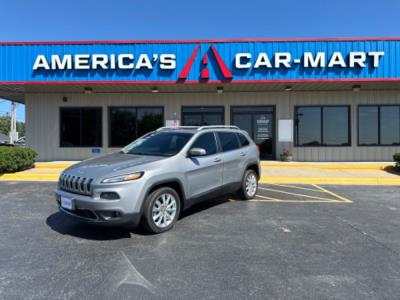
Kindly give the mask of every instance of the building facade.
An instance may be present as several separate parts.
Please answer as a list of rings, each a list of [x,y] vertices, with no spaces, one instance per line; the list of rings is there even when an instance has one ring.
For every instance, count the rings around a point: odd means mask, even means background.
[[[162,126],[233,124],[247,130],[259,146],[261,159],[277,159],[284,149],[291,149],[296,161],[391,161],[393,154],[400,151],[400,38],[376,39],[245,40],[65,42],[0,43],[0,97],[26,104],[26,132],[27,144],[38,152],[40,160],[77,160],[117,150],[143,134]]]

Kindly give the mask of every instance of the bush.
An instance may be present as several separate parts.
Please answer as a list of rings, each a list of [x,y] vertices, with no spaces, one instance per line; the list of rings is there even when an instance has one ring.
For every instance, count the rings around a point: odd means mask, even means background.
[[[0,146],[0,173],[4,173],[15,172],[31,168],[33,165],[37,157],[37,153],[33,150],[29,148],[11,147],[6,147]]]
[[[400,153],[397,153],[393,155],[393,158],[396,163],[396,165],[399,169],[400,167]]]

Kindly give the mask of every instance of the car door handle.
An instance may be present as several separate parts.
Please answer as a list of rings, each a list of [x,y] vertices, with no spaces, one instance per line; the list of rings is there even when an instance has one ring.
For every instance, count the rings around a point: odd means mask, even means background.
[[[241,152],[240,155],[241,156],[246,156],[246,153],[245,152]]]
[[[221,158],[217,158],[219,157],[215,158],[214,157],[214,162],[221,162]]]

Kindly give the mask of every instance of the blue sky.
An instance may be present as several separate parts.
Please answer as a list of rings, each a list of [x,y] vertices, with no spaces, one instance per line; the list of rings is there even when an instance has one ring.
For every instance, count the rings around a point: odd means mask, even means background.
[[[325,1],[318,0],[254,1],[235,1],[229,0],[171,1],[140,1],[116,0],[112,1],[74,0],[65,1],[43,0],[11,1],[1,0],[2,14],[0,20],[0,41],[84,40],[137,39],[187,39],[232,38],[311,37],[345,37],[400,36],[400,20],[398,16],[400,9],[400,0],[383,0],[379,1],[367,0],[347,0]],[[9,110],[11,105],[7,102],[0,102],[0,115]],[[18,120],[24,120],[24,105],[18,105]]]

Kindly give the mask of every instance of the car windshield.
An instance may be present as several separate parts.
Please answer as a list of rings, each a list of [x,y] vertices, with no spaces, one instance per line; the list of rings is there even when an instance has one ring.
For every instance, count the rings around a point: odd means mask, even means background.
[[[178,153],[185,145],[189,141],[193,134],[192,133],[172,132],[168,132],[156,131],[148,134],[138,139],[121,150],[122,153],[127,154],[145,155],[164,156],[172,156]]]

